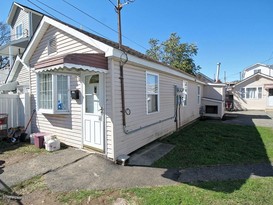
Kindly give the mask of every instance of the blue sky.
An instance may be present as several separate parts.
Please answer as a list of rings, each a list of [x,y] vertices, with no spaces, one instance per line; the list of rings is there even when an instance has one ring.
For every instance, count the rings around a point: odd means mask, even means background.
[[[216,72],[217,63],[221,62],[220,80],[224,81],[224,72],[226,72],[226,81],[239,80],[239,74],[243,69],[256,63],[273,64],[273,0],[254,0],[250,1],[244,0],[175,0],[162,1],[156,0],[134,0],[136,1],[123,7],[122,12],[122,33],[127,38],[123,38],[123,44],[144,53],[149,47],[148,42],[150,38],[155,38],[163,41],[167,39],[172,32],[176,32],[181,38],[181,42],[193,43],[197,45],[198,49],[198,54],[194,59],[196,64],[202,67],[201,71],[213,79]],[[42,11],[30,2],[30,1],[62,20],[78,27],[84,28],[88,31],[101,35],[115,41],[118,41],[117,33],[104,26],[76,10],[62,0],[18,0],[17,2],[38,10]],[[117,30],[117,17],[112,3],[116,4],[116,0],[83,0],[65,0],[102,22],[109,27]],[[13,1],[9,0],[0,0],[0,21],[5,21]],[[59,14],[43,5],[39,1],[45,2],[48,5],[77,21],[77,23]],[[90,27],[93,31],[88,30]]]

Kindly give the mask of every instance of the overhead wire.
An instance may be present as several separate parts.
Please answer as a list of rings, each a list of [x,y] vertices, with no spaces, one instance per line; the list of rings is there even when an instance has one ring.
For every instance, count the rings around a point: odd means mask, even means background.
[[[116,6],[111,0],[108,0],[115,8]]]
[[[54,18],[57,18],[51,14],[39,6],[33,2],[29,0],[27,0],[28,2],[32,4],[38,8],[42,11],[49,15],[50,16]]]
[[[80,12],[92,19],[109,29],[114,32],[118,34],[118,31],[111,27],[107,25],[101,21],[97,19],[81,9],[74,5],[70,3],[65,0],[61,0],[64,2]],[[133,43],[138,46],[146,50],[148,50],[147,48],[140,44],[135,41],[134,41],[126,36],[122,35],[122,37],[123,37],[132,43]],[[115,4],[110,0],[108,0],[112,5],[116,8]]]
[[[98,32],[92,29],[91,28],[84,25],[80,22],[75,20],[74,19],[59,11],[47,5],[39,0],[34,0],[36,1],[48,8],[61,15],[69,19],[75,23],[80,24],[78,25],[82,25],[91,31],[97,34],[98,35],[103,36],[101,37],[105,37],[105,36]],[[29,1],[31,0],[27,0]]]

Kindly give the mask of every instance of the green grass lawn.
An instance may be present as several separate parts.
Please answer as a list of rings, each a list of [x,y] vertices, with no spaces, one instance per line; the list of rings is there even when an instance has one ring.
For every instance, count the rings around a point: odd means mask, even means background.
[[[171,186],[152,188],[139,188],[127,190],[133,194],[130,195],[135,195],[139,202],[139,204],[146,205],[181,205],[179,204],[186,205],[217,205],[230,204],[261,205],[266,205],[273,204],[273,196],[272,192],[273,188],[273,180],[272,176],[267,178],[248,179],[241,188],[230,193],[234,186],[234,184],[242,185],[242,180],[231,181],[217,182],[207,182],[199,183],[198,186],[193,186],[185,184],[182,184],[178,186]]]
[[[169,153],[153,164],[157,167],[176,168],[180,168],[202,166],[206,165],[229,164],[238,164],[247,163],[266,162],[273,161],[273,129],[265,127],[244,126],[225,124],[220,122],[206,121],[199,121],[164,139],[163,142],[167,143],[174,144],[175,148]]]
[[[113,204],[117,199],[124,198],[129,204],[142,205],[176,205],[180,204],[191,205],[218,205],[227,204],[264,205],[273,204],[273,177],[256,178],[252,178],[244,180],[236,180],[209,182],[198,182],[189,184],[183,183],[173,186],[168,186],[144,188],[120,189],[95,191],[85,190],[81,190],[59,193],[52,193],[47,187],[43,177],[36,177],[12,188],[18,193],[22,195],[42,191],[47,191],[49,197],[55,197],[60,204]],[[176,145],[171,152],[161,159],[154,163],[154,166],[170,168],[180,168],[222,164],[237,164],[263,162],[269,163],[273,161],[273,132],[272,128],[232,125],[209,121],[199,121],[164,139],[163,142],[170,143]],[[16,149],[18,153],[25,152],[37,152],[36,148],[32,146],[21,146]],[[13,153],[14,146],[10,150],[6,149],[4,153]],[[6,204],[1,201],[1,191],[0,194],[0,204]]]

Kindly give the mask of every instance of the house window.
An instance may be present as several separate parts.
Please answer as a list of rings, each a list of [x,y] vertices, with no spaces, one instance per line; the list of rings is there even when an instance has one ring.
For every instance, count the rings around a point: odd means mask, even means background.
[[[246,99],[261,99],[262,97],[262,87],[249,87],[247,88],[241,88],[241,98]]]
[[[184,88],[183,95],[183,106],[187,106],[188,94],[188,82],[187,81],[183,81],[183,90]]]
[[[146,93],[147,109],[147,113],[151,113],[158,112],[159,110],[159,77],[157,74],[147,73],[146,74]]]
[[[197,103],[200,104],[200,99],[201,95],[200,97],[201,93],[201,89],[200,86],[197,86]]]
[[[50,74],[40,74],[39,77],[39,108],[44,109],[52,109],[52,75]]]
[[[262,97],[262,87],[258,87],[258,99],[261,99]]]
[[[22,38],[23,36],[23,26],[24,25],[20,24],[16,26],[16,39]]]
[[[38,110],[42,112],[42,113],[57,114],[68,113],[69,111],[69,77],[65,75],[49,74],[40,74],[39,73],[37,82],[38,88]]]
[[[254,74],[259,73],[261,73],[261,69],[255,69],[254,72]]]
[[[51,39],[48,41],[48,55],[49,55],[53,54],[57,52],[57,47],[56,38],[55,37]]]

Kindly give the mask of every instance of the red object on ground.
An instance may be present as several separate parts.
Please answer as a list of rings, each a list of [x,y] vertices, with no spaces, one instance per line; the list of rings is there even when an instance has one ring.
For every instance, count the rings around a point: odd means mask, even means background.
[[[36,133],[34,137],[34,145],[38,148],[43,148],[44,146],[44,135],[46,134],[42,133]]]

